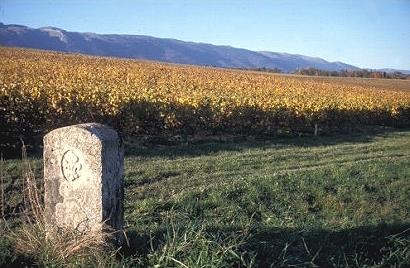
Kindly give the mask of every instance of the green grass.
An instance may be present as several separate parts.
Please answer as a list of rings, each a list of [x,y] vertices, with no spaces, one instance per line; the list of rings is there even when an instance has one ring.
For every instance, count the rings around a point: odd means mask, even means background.
[[[128,265],[140,267],[364,267],[410,267],[410,131],[387,131],[377,133],[352,134],[327,137],[309,137],[279,138],[257,137],[253,139],[224,140],[180,141],[157,140],[153,143],[126,144],[125,173],[125,218],[128,243],[121,249],[119,259],[110,266]],[[19,217],[15,215],[21,202],[19,161],[7,160],[2,162],[2,170],[9,223]],[[18,256],[13,256],[10,241],[3,238],[4,253],[0,254],[0,262],[5,259],[19,261]],[[41,179],[41,159],[32,159],[36,172]]]

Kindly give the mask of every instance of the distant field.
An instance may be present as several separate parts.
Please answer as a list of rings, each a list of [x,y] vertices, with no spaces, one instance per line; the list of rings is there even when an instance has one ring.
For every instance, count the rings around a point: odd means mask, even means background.
[[[312,134],[316,124],[320,134],[338,133],[370,126],[408,127],[410,123],[410,81],[373,79],[310,77],[290,75],[277,75],[245,71],[188,66],[143,61],[96,57],[9,48],[2,47],[0,51],[0,96],[2,135],[29,136],[41,134],[59,126],[82,122],[97,121],[113,126],[126,137],[138,134],[156,134],[161,133],[190,135],[202,132],[213,134],[224,133],[286,135]]]
[[[310,77],[302,76],[298,76],[302,79],[311,79],[318,82],[327,82],[339,84],[344,85],[356,86],[369,87],[376,89],[385,89],[397,91],[410,91],[410,84],[408,80],[392,79],[380,79],[366,78],[344,77],[322,77],[308,76]],[[290,75],[296,77],[299,75]]]

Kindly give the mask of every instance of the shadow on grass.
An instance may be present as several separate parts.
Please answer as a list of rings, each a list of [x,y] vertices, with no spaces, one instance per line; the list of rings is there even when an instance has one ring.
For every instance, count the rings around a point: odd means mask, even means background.
[[[42,153],[42,136],[38,136],[8,135],[0,135],[0,156],[4,159],[21,159],[22,157],[21,153],[22,141],[23,140],[26,147],[27,152],[30,157],[41,157]]]
[[[274,230],[270,229],[257,231],[254,237],[249,240],[250,249],[258,253],[258,263],[263,267],[272,265],[277,266],[285,266],[303,264],[312,264],[322,267],[342,267],[353,266],[359,263],[359,266],[376,265],[404,267],[410,264],[410,258],[408,251],[410,244],[410,224],[382,224],[375,226],[368,226],[343,230],[335,232],[331,232],[323,230]]]
[[[244,229],[204,229],[205,236],[209,239],[219,238],[219,244],[233,238],[232,245],[228,245],[239,256],[254,258],[255,267],[357,267],[371,266],[386,267],[409,267],[410,263],[410,223],[404,224],[381,224],[374,226],[367,226],[339,231],[315,230],[303,230],[283,228],[268,228],[252,224],[248,233],[241,243],[234,244],[243,233]],[[166,230],[157,231],[150,233],[129,230],[127,233],[130,245],[123,248],[122,253],[125,258],[135,256],[144,259],[156,254],[163,254],[159,252],[175,241],[169,241],[170,237]],[[183,229],[180,234],[185,242],[189,243],[195,247],[196,241],[190,241]],[[177,259],[182,256],[183,258],[190,254],[195,254],[195,252],[179,252],[180,256],[172,256]],[[240,263],[232,263],[236,267],[241,267]]]
[[[226,267],[244,267],[243,263],[251,263],[250,267],[410,267],[410,223],[392,224],[381,223],[377,225],[346,229],[339,231],[319,230],[315,229],[309,230],[262,226],[254,221],[244,228],[228,228],[202,227],[200,220],[193,219],[192,222],[182,221],[175,221],[173,226],[167,225],[160,228],[154,227],[150,230],[139,230],[138,225],[126,231],[128,243],[124,245],[118,253],[118,262],[111,267],[120,267],[120,263],[125,263],[131,267],[151,267],[159,262],[163,264],[165,259],[176,260],[186,264],[203,256],[211,255]],[[13,244],[3,234],[0,238],[0,267],[35,266],[33,261],[24,256],[13,253]],[[185,267],[169,261],[174,264],[166,267]]]
[[[262,148],[273,145],[277,146],[278,148],[291,146],[298,147],[311,147],[336,145],[342,143],[367,143],[373,141],[375,137],[381,137],[386,136],[393,132],[400,131],[407,131],[410,129],[396,129],[380,127],[375,127],[366,130],[340,134],[326,135],[322,136],[306,135],[297,136],[293,135],[278,135],[274,136],[262,135],[231,135],[227,134],[215,135],[185,136],[142,136],[131,141],[126,140],[124,147],[126,156],[159,157],[191,157],[213,154],[222,151],[242,151],[254,148]]]

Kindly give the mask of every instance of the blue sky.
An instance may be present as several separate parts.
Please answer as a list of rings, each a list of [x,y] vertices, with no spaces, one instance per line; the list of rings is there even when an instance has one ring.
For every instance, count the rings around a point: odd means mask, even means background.
[[[363,68],[392,68],[410,70],[410,0],[350,0],[304,1],[222,0],[192,1],[161,0],[141,1],[99,0],[100,1],[75,0],[0,0],[0,22],[7,24],[20,24],[36,28],[52,26],[70,31],[85,32],[146,35],[164,38],[172,38],[188,41],[225,45],[254,50],[264,50],[276,52],[284,52],[324,58],[329,61],[340,61]]]

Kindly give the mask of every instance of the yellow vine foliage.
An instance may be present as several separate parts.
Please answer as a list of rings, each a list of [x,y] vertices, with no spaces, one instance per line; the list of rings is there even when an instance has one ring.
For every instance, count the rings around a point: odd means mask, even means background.
[[[178,65],[144,61],[97,57],[0,47],[0,123],[8,127],[10,132],[29,130],[36,132],[43,132],[62,125],[90,121],[100,121],[111,125],[128,134],[153,131],[193,132],[202,130],[270,133],[285,129],[296,131],[311,130],[312,125],[318,124],[324,128],[333,129],[364,125],[376,125],[409,126],[410,108],[410,80],[399,81],[368,79],[303,77],[290,75],[278,75],[245,71]]]

